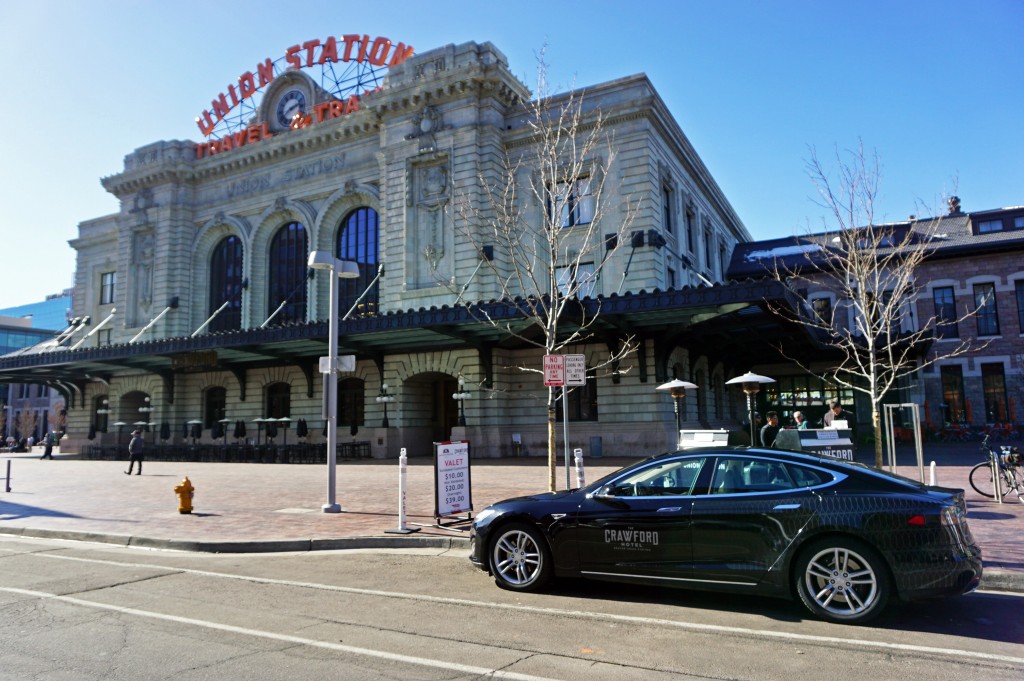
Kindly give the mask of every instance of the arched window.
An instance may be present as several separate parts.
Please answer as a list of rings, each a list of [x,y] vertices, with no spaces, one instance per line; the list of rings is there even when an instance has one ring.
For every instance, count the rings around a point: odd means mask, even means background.
[[[346,378],[338,383],[337,422],[339,426],[360,427],[364,425],[364,408],[365,384],[363,380],[356,378]]]
[[[358,264],[360,275],[357,279],[342,279],[339,283],[339,309],[344,315],[367,288],[377,273],[379,258],[379,223],[377,211],[368,207],[360,207],[349,213],[342,221],[338,229],[337,257],[342,260],[352,261]],[[378,308],[378,286],[376,283],[362,301],[354,314],[363,315],[377,314]]]
[[[271,243],[268,266],[268,296],[267,317],[273,315],[279,306],[283,305],[272,321],[273,325],[305,321],[306,316],[308,272],[307,267],[307,235],[304,226],[296,221],[283,226],[276,234]]]
[[[241,328],[242,251],[241,240],[236,236],[232,235],[221,240],[216,247],[211,258],[209,288],[209,304],[208,315],[213,315],[225,302],[229,303],[207,327],[209,331],[220,331],[235,330]]]
[[[212,429],[216,423],[225,418],[226,410],[226,389],[222,387],[212,387],[205,391],[203,408],[204,418],[203,428],[207,429]]]
[[[265,392],[266,403],[265,404],[265,417],[270,418],[275,418],[290,417],[290,385],[286,383],[281,382],[268,385]]]

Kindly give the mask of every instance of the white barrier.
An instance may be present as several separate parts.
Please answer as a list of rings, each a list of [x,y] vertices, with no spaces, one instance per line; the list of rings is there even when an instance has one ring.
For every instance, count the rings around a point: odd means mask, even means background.
[[[576,478],[576,485],[577,489],[585,486],[585,477],[583,457],[583,452],[581,448],[574,448],[574,455]]]
[[[419,531],[419,528],[408,528],[406,518],[406,511],[407,499],[406,494],[408,461],[406,448],[401,448],[399,459],[398,511],[398,527],[394,529],[385,530],[386,533],[408,534]]]

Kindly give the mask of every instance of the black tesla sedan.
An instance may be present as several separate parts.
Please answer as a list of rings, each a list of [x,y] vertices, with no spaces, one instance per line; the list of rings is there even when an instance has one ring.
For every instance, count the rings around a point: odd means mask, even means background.
[[[978,587],[982,573],[981,553],[968,528],[963,491],[926,485],[857,464],[785,451],[747,448],[708,448],[675,452],[640,461],[578,490],[531,495],[502,501],[482,510],[473,522],[473,563],[493,575],[499,587],[519,591],[540,590],[555,577],[580,577],[621,582],[799,598],[814,615],[833,622],[862,623],[882,613],[891,597],[909,600],[966,593]]]

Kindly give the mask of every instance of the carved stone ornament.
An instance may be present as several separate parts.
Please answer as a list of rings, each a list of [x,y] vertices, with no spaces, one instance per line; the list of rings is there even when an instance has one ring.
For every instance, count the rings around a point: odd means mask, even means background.
[[[450,128],[451,126],[444,125],[442,117],[440,113],[435,107],[426,106],[412,118],[413,132],[407,135],[405,139],[410,140],[432,135],[439,131]]]

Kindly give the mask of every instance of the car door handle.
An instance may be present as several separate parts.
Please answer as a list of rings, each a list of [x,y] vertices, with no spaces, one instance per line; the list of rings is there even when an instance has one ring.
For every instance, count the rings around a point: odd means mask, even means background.
[[[781,504],[777,505],[772,509],[777,511],[788,510],[794,510],[800,508],[801,504],[797,503],[795,504]]]
[[[677,512],[681,511],[681,507],[664,507],[657,509],[657,512],[661,513],[662,512]]]

